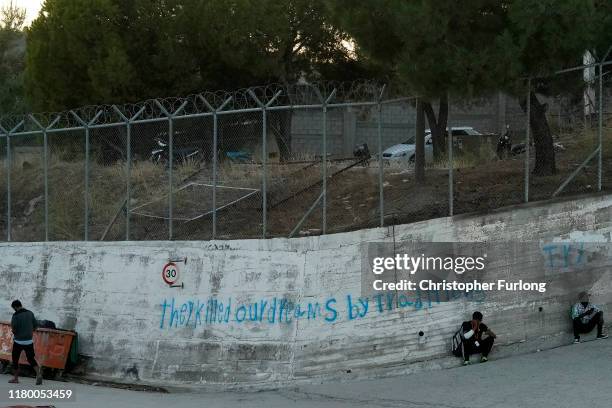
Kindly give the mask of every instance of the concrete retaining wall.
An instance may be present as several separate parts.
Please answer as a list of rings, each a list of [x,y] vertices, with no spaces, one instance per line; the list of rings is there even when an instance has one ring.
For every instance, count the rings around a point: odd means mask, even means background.
[[[612,230],[612,196],[595,196],[572,201],[526,205],[486,215],[437,219],[408,225],[308,238],[212,242],[77,242],[1,244],[0,297],[0,320],[10,319],[10,301],[17,297],[40,318],[54,320],[61,327],[79,331],[81,354],[90,357],[88,372],[127,381],[142,381],[164,385],[183,384],[268,387],[286,383],[376,376],[409,372],[419,367],[457,364],[456,359],[447,357],[451,333],[476,309],[480,309],[499,336],[495,356],[554,346],[569,340],[568,308],[579,290],[590,289],[599,303],[610,307],[612,291],[609,245],[604,245],[605,262],[588,258],[577,270],[557,265],[560,270],[545,273],[551,289],[543,294],[508,293],[504,295],[474,298],[461,296],[450,302],[411,299],[399,307],[395,301],[367,292],[361,275],[364,246],[371,242],[403,243],[415,241],[535,242],[533,253],[514,254],[488,272],[490,276],[509,278],[510,265],[525,270],[524,278],[535,276],[548,266],[547,253],[537,253],[546,245],[558,245],[557,254],[567,252],[564,241],[610,243]],[[177,262],[183,288],[171,288],[162,281],[161,272],[165,262],[187,258],[187,263]],[[572,280],[571,276],[580,274],[589,279]]]

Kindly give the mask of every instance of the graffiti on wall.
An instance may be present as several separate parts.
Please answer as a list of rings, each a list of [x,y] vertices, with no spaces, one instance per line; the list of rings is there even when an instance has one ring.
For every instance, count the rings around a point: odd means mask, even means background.
[[[291,299],[275,297],[248,302],[238,302],[231,297],[226,299],[212,298],[203,300],[197,299],[178,300],[174,298],[164,298],[161,304],[160,329],[169,329],[185,327],[195,328],[203,325],[224,324],[243,324],[247,323],[266,324],[289,324],[296,320],[318,320],[330,323],[341,321],[350,321],[391,312],[395,310],[415,311],[432,308],[441,303],[461,298],[480,303],[485,300],[486,292],[478,291],[465,293],[458,291],[430,291],[425,293],[417,292],[413,295],[388,292],[369,297],[356,297],[350,294],[340,297],[331,297],[321,301],[296,301]]]
[[[542,247],[542,251],[544,256],[547,267],[551,269],[565,269],[577,266],[580,266],[584,264],[586,259],[584,243],[551,243]]]

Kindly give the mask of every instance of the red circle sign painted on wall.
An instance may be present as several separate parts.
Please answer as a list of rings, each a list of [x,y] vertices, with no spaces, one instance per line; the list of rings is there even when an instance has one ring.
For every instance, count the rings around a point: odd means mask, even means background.
[[[162,272],[162,277],[165,283],[169,285],[171,285],[175,284],[178,280],[179,276],[179,272],[178,268],[175,263],[170,262],[165,265]]]

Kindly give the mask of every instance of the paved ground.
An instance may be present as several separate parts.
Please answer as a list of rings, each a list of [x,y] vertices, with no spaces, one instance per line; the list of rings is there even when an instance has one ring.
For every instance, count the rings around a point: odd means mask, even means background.
[[[204,407],[208,408],[253,407],[278,408],[293,407],[347,407],[470,408],[474,407],[561,408],[612,408],[612,339],[567,346],[538,353],[495,361],[494,357],[487,363],[452,369],[426,372],[409,376],[349,383],[332,383],[281,390],[252,393],[188,393],[166,394],[136,392],[70,383],[45,382],[44,388],[70,388],[76,392],[76,400],[72,402],[8,401],[8,394],[12,387],[7,383],[9,376],[0,376],[0,407],[23,404],[30,405],[53,405],[57,407],[82,407],[103,408],[114,407],[181,408]],[[27,378],[20,384],[21,388],[34,388],[33,379]]]

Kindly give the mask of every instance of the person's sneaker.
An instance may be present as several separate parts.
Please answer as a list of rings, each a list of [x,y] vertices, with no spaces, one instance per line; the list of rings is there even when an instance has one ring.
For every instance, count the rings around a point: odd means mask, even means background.
[[[602,335],[597,335],[596,339],[605,339],[609,337],[608,334],[600,334]]]
[[[464,361],[463,364],[465,366],[472,364],[469,362],[471,361]]]
[[[487,362],[488,360],[488,358],[484,356],[482,356],[481,359],[481,363]]]
[[[579,344],[580,342],[580,338],[575,338],[574,340],[574,344]]]

